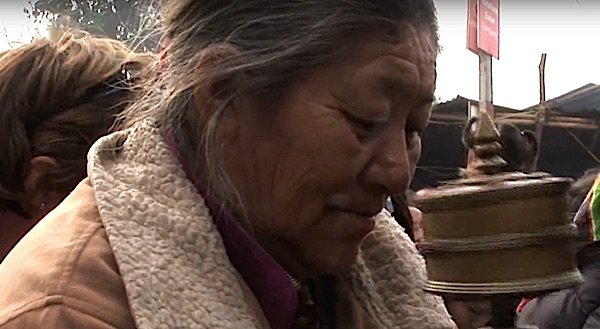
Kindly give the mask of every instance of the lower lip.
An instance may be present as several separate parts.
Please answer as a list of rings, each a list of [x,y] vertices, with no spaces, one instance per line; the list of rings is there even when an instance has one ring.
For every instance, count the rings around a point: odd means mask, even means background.
[[[346,225],[349,224],[353,227],[357,228],[361,231],[367,231],[367,233],[373,229],[375,225],[375,216],[367,216],[355,213],[342,210],[336,210],[339,214],[343,216]],[[351,221],[351,223],[347,223],[346,221]]]

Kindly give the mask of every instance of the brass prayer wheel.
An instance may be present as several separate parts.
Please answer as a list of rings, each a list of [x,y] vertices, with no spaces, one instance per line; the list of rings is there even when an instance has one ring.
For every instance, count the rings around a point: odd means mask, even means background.
[[[439,294],[485,295],[514,294],[554,290],[569,287],[581,282],[582,278],[575,264],[573,242],[578,233],[566,214],[566,192],[572,180],[568,178],[553,177],[545,173],[528,174],[516,172],[500,173],[502,166],[506,164],[499,156],[499,136],[489,116],[483,115],[476,133],[467,170],[469,177],[443,183],[438,188],[419,191],[416,195],[416,203],[423,213],[424,239],[421,249],[425,255],[428,275],[428,280],[425,287],[427,291]]]

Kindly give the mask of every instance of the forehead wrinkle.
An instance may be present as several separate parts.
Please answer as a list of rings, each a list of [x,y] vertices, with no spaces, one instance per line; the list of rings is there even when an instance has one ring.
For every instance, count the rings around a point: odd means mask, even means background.
[[[400,92],[414,92],[421,83],[420,73],[416,65],[411,62],[398,57],[394,55],[386,55],[380,60],[385,60],[389,62],[382,66],[382,71],[377,73],[380,75],[377,81],[385,87],[391,85],[395,87],[390,90],[397,90],[399,86]]]
[[[429,28],[425,27],[417,27],[414,23],[406,22],[399,22],[398,27],[399,32],[398,34],[397,43],[404,43],[417,42],[420,49],[428,49],[433,54],[437,55],[439,48],[435,36]],[[425,39],[428,47],[423,47],[424,45],[420,42]]]
[[[435,63],[438,53],[438,49],[433,36],[428,30],[418,29],[412,24],[404,24],[405,28],[404,33],[394,42],[387,41],[392,44],[394,48],[394,52],[401,53],[408,51],[411,56],[411,60],[412,60],[418,63],[431,64]]]
[[[355,88],[355,81],[364,79],[364,72],[368,72],[374,65],[378,66],[375,72],[386,79],[397,80],[412,90],[417,91],[425,98],[431,98],[435,87],[435,64],[437,53],[432,35],[427,30],[415,28],[412,24],[406,24],[405,35],[398,34],[394,37],[378,36],[362,39],[371,46],[364,48],[359,48],[358,54],[343,60],[349,64],[362,62],[363,66],[352,72],[339,71],[341,66],[336,65],[337,69],[326,76],[326,80],[332,84],[332,92],[338,96],[347,92],[350,87]],[[390,68],[398,69],[394,77],[388,79]],[[383,64],[377,57],[392,57],[393,61],[388,60]],[[374,75],[372,71],[366,75]],[[380,81],[373,81],[374,84]]]
[[[385,56],[386,63],[382,67],[378,73],[380,76],[379,81],[386,83],[391,83],[401,87],[403,92],[408,92],[408,96],[412,96],[417,99],[422,98],[424,99],[431,98],[435,88],[435,65],[424,65],[407,60],[395,54],[388,53]]]
[[[393,41],[389,40],[384,42],[386,48],[384,55],[394,57],[397,64],[399,59],[406,64],[410,65],[415,70],[416,74],[414,75],[417,87],[422,94],[432,94],[435,88],[435,66],[438,53],[434,45],[432,37],[430,33],[418,30],[411,24],[406,24],[405,35]]]
[[[412,48],[409,53],[412,60],[412,64],[418,73],[418,87],[419,93],[423,94],[422,97],[430,97],[435,90],[436,72],[435,68],[436,64],[437,53],[432,45],[431,37],[428,35],[422,38],[417,37],[413,39]],[[397,48],[403,47],[409,47],[412,45],[398,45]]]

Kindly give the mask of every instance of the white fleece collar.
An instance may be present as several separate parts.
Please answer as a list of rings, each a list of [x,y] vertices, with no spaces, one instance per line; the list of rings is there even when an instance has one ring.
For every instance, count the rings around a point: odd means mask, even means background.
[[[89,153],[88,172],[94,188],[99,210],[124,283],[132,313],[138,328],[221,328],[225,329],[252,328],[261,329],[259,320],[243,299],[242,288],[236,278],[236,270],[229,261],[222,240],[202,199],[186,176],[165,142],[162,133],[155,125],[144,122],[126,131],[114,133],[99,140]],[[424,261],[399,225],[385,211],[378,215],[376,228],[365,240],[355,266],[350,275],[338,279],[362,305],[369,316],[381,328],[406,328],[443,329],[455,327],[446,311],[440,298],[427,294],[421,288],[425,281]]]

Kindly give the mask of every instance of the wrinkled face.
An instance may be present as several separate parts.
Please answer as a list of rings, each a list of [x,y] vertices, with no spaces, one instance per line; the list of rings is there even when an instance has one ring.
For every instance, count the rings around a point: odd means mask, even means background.
[[[459,328],[470,329],[483,328],[492,318],[492,306],[489,300],[478,299],[462,301],[460,300],[454,300],[448,297],[447,302],[447,307],[449,312]]]
[[[374,226],[374,216],[382,210],[387,195],[402,193],[408,187],[421,151],[420,133],[427,125],[431,108],[435,82],[435,64],[437,49],[430,33],[406,25],[402,36],[370,38],[360,43],[355,52],[327,67],[305,73],[295,81],[277,104],[266,107],[246,102],[232,111],[239,125],[235,138],[225,145],[226,168],[245,205],[248,218],[261,245],[292,274],[301,278],[347,271],[355,260],[362,241]]]

